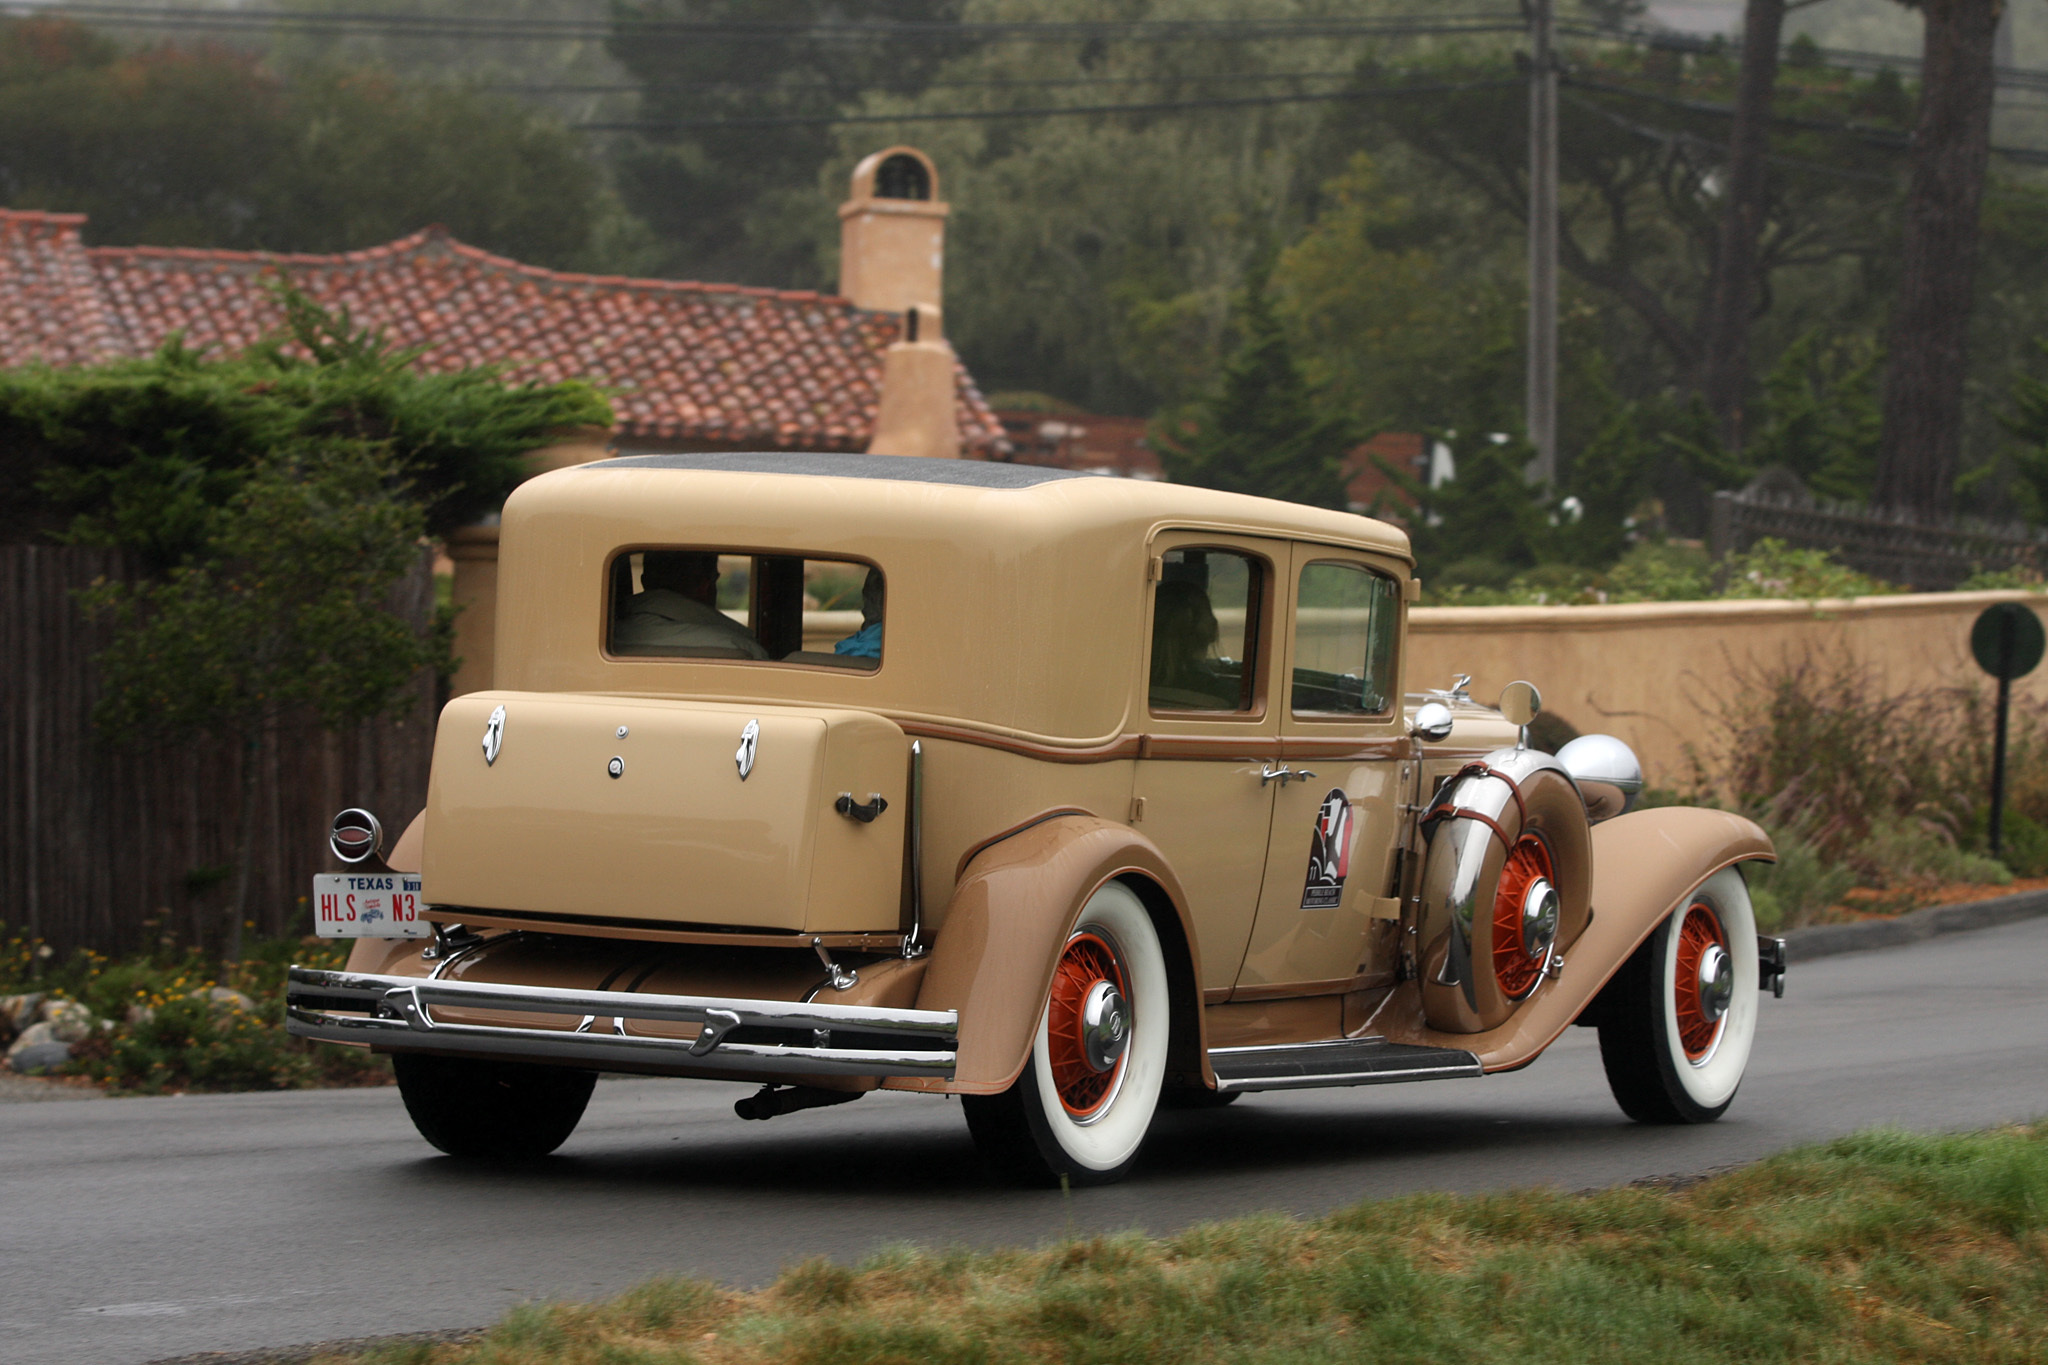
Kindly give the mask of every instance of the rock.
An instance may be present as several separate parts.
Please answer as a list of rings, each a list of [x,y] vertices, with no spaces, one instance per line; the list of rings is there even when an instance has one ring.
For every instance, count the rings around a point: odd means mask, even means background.
[[[70,1059],[70,1044],[59,1041],[44,1041],[24,1047],[18,1045],[9,1052],[9,1064],[16,1073],[27,1074],[42,1070],[60,1067]],[[44,1028],[48,1025],[38,1024],[32,1028]]]
[[[154,1008],[141,1005],[130,1005],[125,1012],[125,1022],[132,1026],[146,1024],[154,1020],[155,1014]]]
[[[0,1015],[4,1015],[15,1030],[22,1030],[39,1020],[44,995],[41,993],[0,996]]]
[[[12,1064],[14,1057],[23,1050],[33,1047],[59,1041],[55,1036],[51,1025],[45,1021],[28,1026],[9,1046],[6,1053],[7,1063]]]
[[[226,1012],[230,1010],[237,1010],[244,1013],[255,1014],[259,1009],[255,1001],[244,993],[225,987],[214,987],[190,992],[188,998],[208,1001],[216,1012]]]
[[[88,1008],[78,1002],[64,999],[56,999],[48,1002],[43,1009],[44,1023],[50,1028],[55,1042],[72,1043],[82,1041],[92,1033],[98,1025],[98,1021]]]

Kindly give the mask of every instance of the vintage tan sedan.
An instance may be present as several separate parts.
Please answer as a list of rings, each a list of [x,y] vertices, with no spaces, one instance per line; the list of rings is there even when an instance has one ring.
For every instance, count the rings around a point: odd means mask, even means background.
[[[345,971],[292,970],[288,1025],[295,1034],[390,1052],[405,1105],[427,1141],[456,1156],[544,1155],[571,1134],[600,1070],[751,1082],[739,1116],[760,1119],[890,1089],[960,1096],[974,1140],[999,1167],[1027,1178],[1101,1183],[1130,1169],[1162,1104],[1222,1104],[1247,1091],[1475,1077],[1528,1065],[1572,1023],[1596,1026],[1615,1098],[1642,1122],[1708,1122],[1731,1103],[1751,1050],[1761,990],[1783,990],[1783,945],[1758,937],[1739,865],[1773,852],[1750,821],[1706,808],[1629,809],[1642,778],[1626,745],[1589,735],[1551,756],[1523,743],[1539,700],[1526,682],[1506,687],[1500,710],[1403,673],[1407,610],[1418,592],[1406,536],[1363,517],[1220,492],[995,463],[884,456],[720,453],[618,458],[543,475],[514,492],[503,514],[494,690],[457,697],[440,717],[428,803],[388,851],[367,813],[338,816],[333,847],[358,870],[319,879],[320,931],[360,936]]]

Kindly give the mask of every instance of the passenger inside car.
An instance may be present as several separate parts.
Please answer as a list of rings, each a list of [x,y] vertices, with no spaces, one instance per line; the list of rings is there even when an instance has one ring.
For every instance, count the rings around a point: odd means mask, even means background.
[[[847,658],[880,660],[881,655],[885,598],[883,577],[879,569],[869,568],[866,573],[861,594],[862,626],[858,632],[834,643],[834,655]]]
[[[641,591],[629,597],[614,596],[621,606],[611,632],[612,648],[619,653],[673,652],[767,660],[769,653],[747,629],[717,609],[718,556],[706,551],[648,551],[642,556]]]

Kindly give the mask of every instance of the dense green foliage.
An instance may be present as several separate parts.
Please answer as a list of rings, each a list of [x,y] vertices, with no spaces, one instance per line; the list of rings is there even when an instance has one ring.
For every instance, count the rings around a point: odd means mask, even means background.
[[[1178,482],[1331,507],[1345,506],[1342,459],[1357,437],[1344,418],[1321,403],[1296,362],[1290,342],[1275,315],[1262,272],[1247,285],[1239,325],[1243,340],[1227,362],[1214,393],[1197,405],[1184,424],[1171,424],[1154,438],[1167,473]]]
[[[200,547],[160,579],[111,580],[86,593],[86,608],[116,622],[114,642],[100,655],[101,689],[94,716],[99,733],[115,739],[177,740],[205,736],[255,735],[274,730],[285,716],[301,709],[333,728],[394,710],[417,672],[442,663],[437,636],[422,636],[386,607],[391,588],[417,564],[424,523],[388,455],[357,442],[312,442],[268,456],[246,473],[233,499],[208,517]]]
[[[396,349],[286,287],[286,328],[239,358],[204,355],[173,337],[156,356],[72,369],[32,368],[0,372],[0,533],[58,532],[78,541],[136,549],[161,571],[197,551],[210,520],[262,459],[310,443],[345,441],[384,449],[424,510],[427,530],[437,535],[495,508],[523,474],[518,456],[545,443],[553,428],[610,421],[609,404],[586,384],[508,385],[486,369],[431,374],[413,365],[417,353]]]
[[[63,961],[44,958],[41,944],[17,937],[0,940],[0,994],[38,993],[83,1004],[104,1026],[74,1046],[63,1073],[84,1078],[115,1093],[156,1094],[185,1091],[277,1090],[317,1086],[383,1084],[391,1077],[388,1061],[362,1051],[318,1045],[290,1036],[282,1026],[286,973],[291,964],[333,969],[345,965],[348,941],[292,938],[253,943],[240,962],[223,967],[165,937],[152,952],[116,961],[84,950]]]
[[[1736,1361],[1890,1365],[1902,1361],[2033,1363],[2048,1332],[2048,1127],[1931,1136],[1884,1129],[1792,1151],[1699,1183],[1579,1194],[1537,1188],[1481,1195],[1426,1194],[1354,1205],[1313,1221],[1267,1215],[1201,1225],[1157,1239],[1134,1232],[1011,1251],[888,1249],[851,1268],[818,1259],[789,1269],[768,1289],[738,1293],[701,1280],[655,1280],[605,1304],[520,1307],[473,1343],[389,1346],[360,1358],[364,1365],[839,1365],[915,1361],[946,1365],[1005,1365],[1009,1362],[1568,1362],[1579,1365]],[[1184,1139],[1228,1149],[1236,1113],[1216,1112]]]
[[[438,221],[467,242],[541,264],[568,268],[599,265],[613,216],[600,167],[559,123],[517,102],[451,85],[400,81],[374,70],[306,66],[283,78],[244,55],[223,48],[158,46],[125,50],[93,31],[60,19],[0,19],[0,204],[88,213],[90,242],[328,252],[376,245]]]

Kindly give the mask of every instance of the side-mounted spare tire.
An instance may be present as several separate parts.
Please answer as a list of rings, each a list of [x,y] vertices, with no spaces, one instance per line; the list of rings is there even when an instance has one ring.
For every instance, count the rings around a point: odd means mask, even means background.
[[[1425,1015],[1433,1028],[1454,1033],[1480,1033],[1504,1023],[1562,969],[1564,955],[1589,923],[1592,862],[1589,817],[1577,784],[1554,756],[1530,749],[1502,749],[1466,766],[1438,791],[1423,820],[1428,846],[1421,883],[1422,992]]]

